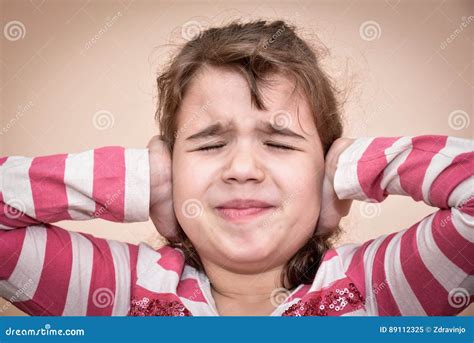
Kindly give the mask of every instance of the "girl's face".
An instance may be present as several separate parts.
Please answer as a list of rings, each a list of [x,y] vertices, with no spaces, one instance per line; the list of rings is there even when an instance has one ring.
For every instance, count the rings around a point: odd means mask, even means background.
[[[203,262],[211,262],[232,271],[246,273],[265,270],[281,266],[302,247],[313,233],[320,212],[320,198],[324,167],[323,149],[308,105],[298,92],[293,92],[294,84],[282,75],[273,75],[270,88],[261,89],[267,111],[261,111],[252,106],[249,88],[244,76],[233,70],[217,67],[206,67],[190,83],[179,110],[176,140],[172,158],[174,206],[178,221],[198,252]],[[234,209],[240,205],[227,202],[238,200],[257,200],[256,204],[241,202],[240,206],[248,209]],[[207,147],[216,147],[209,150],[201,150]]]

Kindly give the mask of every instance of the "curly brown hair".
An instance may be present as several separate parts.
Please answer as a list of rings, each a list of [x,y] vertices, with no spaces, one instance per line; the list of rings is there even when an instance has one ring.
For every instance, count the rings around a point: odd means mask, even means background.
[[[166,142],[171,153],[178,133],[176,114],[183,99],[188,83],[203,66],[223,66],[233,68],[244,76],[248,83],[253,105],[262,110],[266,110],[259,88],[266,83],[266,76],[272,73],[281,73],[292,76],[303,91],[309,102],[321,142],[325,157],[333,142],[342,135],[343,131],[340,112],[341,105],[336,96],[338,92],[330,78],[320,67],[320,55],[296,34],[295,27],[281,20],[269,22],[260,20],[246,23],[236,21],[224,26],[207,29],[186,43],[180,49],[157,79],[158,93],[158,107],[155,117],[158,121],[162,138]],[[281,282],[287,289],[292,289],[301,284],[312,283],[325,252],[332,247],[335,239],[342,230],[338,227],[328,234],[320,235],[315,231],[306,244],[296,252],[287,263],[281,276]],[[170,243],[172,247],[180,248],[184,252],[186,263],[201,271],[204,269],[198,254],[183,230],[179,227],[179,241]]]

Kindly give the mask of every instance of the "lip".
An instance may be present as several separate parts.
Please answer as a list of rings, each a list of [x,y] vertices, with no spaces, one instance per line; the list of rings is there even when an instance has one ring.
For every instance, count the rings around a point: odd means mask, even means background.
[[[233,199],[229,201],[228,201],[217,206],[217,208],[233,208],[237,209],[256,208],[261,208],[272,207],[273,205],[264,201],[260,200],[252,199]]]
[[[263,215],[269,212],[274,206],[264,201],[252,199],[234,199],[224,203],[216,207],[218,214],[224,219],[231,222],[239,222],[251,220]]]

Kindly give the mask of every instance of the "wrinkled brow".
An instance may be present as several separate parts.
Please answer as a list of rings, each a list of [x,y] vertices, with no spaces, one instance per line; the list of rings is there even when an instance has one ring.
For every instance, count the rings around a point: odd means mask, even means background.
[[[205,138],[220,136],[230,131],[234,130],[234,125],[228,123],[224,125],[221,122],[217,122],[208,126],[200,131],[186,138],[187,141],[193,141]],[[304,136],[296,133],[288,128],[281,128],[276,127],[269,122],[260,121],[258,126],[258,130],[272,136],[281,136],[306,140]]]

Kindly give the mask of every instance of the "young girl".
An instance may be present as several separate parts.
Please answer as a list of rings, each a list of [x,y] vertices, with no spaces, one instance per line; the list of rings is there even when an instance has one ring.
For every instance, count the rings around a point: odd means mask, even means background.
[[[386,315],[455,315],[472,303],[474,290],[474,204],[473,193],[474,141],[443,136],[341,138],[342,130],[334,87],[320,67],[317,54],[284,21],[266,22],[261,21],[209,29],[185,44],[158,79],[160,136],[152,139],[147,149],[105,147],[81,153],[30,158],[17,156],[0,158],[0,295],[30,315],[89,315],[178,316],[255,315],[290,316]],[[407,229],[362,243],[331,247],[340,219],[348,213],[352,200],[381,202],[390,194],[405,195],[439,209]],[[138,246],[64,230],[50,223],[62,220],[82,220],[100,218],[117,222],[147,221],[150,216],[159,232],[172,242],[156,250],[143,243]]]

